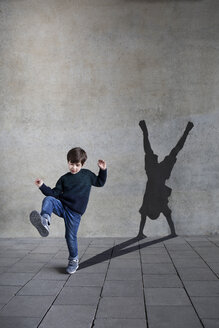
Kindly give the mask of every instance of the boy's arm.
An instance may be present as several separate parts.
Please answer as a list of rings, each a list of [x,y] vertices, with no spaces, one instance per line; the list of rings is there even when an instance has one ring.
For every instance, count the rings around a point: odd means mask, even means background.
[[[44,195],[47,196],[51,196],[56,198],[60,197],[59,196],[63,191],[62,182],[61,177],[57,182],[55,188],[51,189],[51,188],[47,186],[43,183],[39,188]]]
[[[91,184],[94,186],[98,187],[102,187],[105,183],[106,182],[107,174],[106,162],[102,160],[99,160],[98,163],[99,169],[99,173],[97,177],[93,172],[92,175],[92,180]]]

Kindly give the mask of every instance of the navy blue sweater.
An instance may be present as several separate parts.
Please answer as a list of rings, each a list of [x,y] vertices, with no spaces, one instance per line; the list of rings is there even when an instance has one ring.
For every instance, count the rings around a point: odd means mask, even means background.
[[[52,189],[44,184],[39,188],[45,196],[52,196],[58,199],[65,205],[72,210],[82,215],[85,211],[88,203],[91,187],[91,186],[102,187],[105,183],[107,176],[107,170],[100,169],[98,176],[89,170],[85,169],[81,169],[78,173],[74,174],[69,172],[62,176],[57,182],[55,188]]]

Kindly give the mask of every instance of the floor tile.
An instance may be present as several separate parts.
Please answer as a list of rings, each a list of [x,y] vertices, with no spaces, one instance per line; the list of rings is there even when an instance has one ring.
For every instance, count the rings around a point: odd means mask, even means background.
[[[137,259],[129,259],[115,258],[117,259],[112,259],[109,266],[109,269],[125,269],[129,270],[129,268],[133,268],[140,269],[141,267],[140,261]]]
[[[219,275],[219,263],[218,262],[216,263],[210,263],[208,264],[209,266],[212,270],[214,272],[218,275]]]
[[[142,319],[111,319],[113,318],[107,319],[100,319],[100,318],[95,320],[95,324],[94,327],[97,328],[131,328],[135,327],[140,328],[145,328],[147,327],[146,320]]]
[[[21,287],[19,286],[0,286],[0,302],[1,304],[5,304],[8,303],[11,298],[18,292]]]
[[[51,254],[34,253],[33,253],[29,253],[31,254],[27,254],[22,260],[22,262],[32,262],[37,263],[35,262],[40,263],[46,263],[51,260],[52,257],[53,259],[54,254],[51,255]]]
[[[200,317],[201,318],[205,319],[207,318],[211,319],[212,318],[219,319],[219,310],[218,312],[219,306],[219,297],[191,297],[192,302],[195,307],[197,312]]]
[[[19,244],[15,244],[13,247],[9,248],[12,250],[16,250],[16,251],[20,250],[24,250],[28,251],[26,250],[30,251],[34,250],[37,246],[37,244],[30,244],[23,243]]]
[[[126,253],[124,250],[124,252],[118,251],[114,251],[112,254],[112,259],[124,259],[122,260],[129,259],[138,259],[139,261],[140,257],[139,250],[135,251]]]
[[[200,258],[200,257],[196,252],[192,251],[170,251],[170,255],[173,260],[177,259],[192,258],[192,259],[195,258]]]
[[[21,289],[20,290],[17,295],[28,295],[32,296],[36,295],[41,296],[54,296],[58,294],[62,288],[64,284],[64,281],[52,280],[40,280],[34,279],[36,280],[32,280],[29,282]]]
[[[192,250],[192,247],[188,244],[183,243],[181,244],[175,244],[171,243],[173,244],[168,244],[167,243],[166,248],[171,251],[172,250]]]
[[[203,268],[207,268],[207,266],[205,262],[200,258],[184,258],[182,259],[174,259],[174,265],[178,268],[183,268],[194,267]]]
[[[137,280],[132,280],[134,281],[106,281],[103,288],[102,295],[104,297],[110,297],[108,296],[115,297],[136,297],[143,296],[143,293],[142,282]]]
[[[61,328],[59,327],[70,328],[75,327],[80,328],[91,327],[93,321],[96,308],[96,306],[86,305],[53,305],[50,310],[46,315],[39,327],[40,328]]]
[[[0,273],[2,273],[6,272],[7,268],[8,267],[0,267]]]
[[[86,254],[95,255],[101,254],[101,253],[109,250],[109,247],[100,247],[90,246],[86,249],[85,254],[88,255]]]
[[[6,250],[6,251],[1,250],[1,245],[0,247],[0,258],[12,258],[10,259],[16,258],[21,259],[28,254],[29,254],[29,251],[27,250],[21,250],[15,251],[17,250],[10,251]]]
[[[145,319],[145,311],[143,297],[103,297],[100,301],[99,307],[97,313],[97,318],[132,318]]]
[[[141,256],[142,255],[148,255],[146,254],[157,255],[155,254],[160,255],[166,255],[168,254],[167,250],[163,247],[148,247],[140,249]]]
[[[0,257],[0,265],[1,267],[5,266],[8,267],[19,261],[20,260],[19,256],[18,258],[10,258],[12,257],[8,258]]]
[[[202,321],[203,323],[205,328],[218,328],[219,326],[219,319],[203,319]]]
[[[206,248],[202,247],[198,247],[194,250],[201,256],[218,256],[219,254],[219,248],[216,246],[210,248],[208,247]]]
[[[38,324],[40,321],[40,319],[38,318],[18,317],[11,317],[13,316],[5,317],[1,317],[0,315],[0,327],[5,328],[37,328]]]
[[[141,259],[142,263],[172,263],[171,259],[170,259],[169,255],[160,255],[156,254],[156,255],[149,254],[145,254],[141,256]]]
[[[24,261],[19,261],[19,262],[7,268],[6,272],[17,273],[21,272],[22,273],[37,273],[44,265],[44,263],[40,263],[28,262],[28,263]]]
[[[219,280],[217,281],[186,281],[184,282],[186,290],[190,296],[219,296]]]
[[[176,274],[176,271],[174,267],[171,263],[154,263],[156,264],[150,263],[143,263],[142,266],[143,274],[157,274],[155,275],[162,274]]]
[[[47,311],[49,307],[52,303],[54,299],[54,297],[48,296],[16,296],[0,311],[0,316],[11,316],[15,317],[19,316],[24,317],[42,317]]]
[[[20,286],[26,284],[34,275],[34,273],[12,273],[6,272],[8,273],[1,273],[0,276],[0,285],[16,286]]]
[[[34,277],[34,279],[38,279],[53,280],[66,280],[70,277],[69,276],[65,271],[65,267],[61,266],[59,266],[53,265],[55,266],[43,267]]]
[[[212,263],[219,263],[219,255],[210,256],[212,255],[208,256],[202,256],[202,257],[206,263],[210,265]]]
[[[60,247],[49,246],[45,245],[47,246],[39,246],[35,248],[32,252],[33,254],[35,253],[50,254],[56,254],[60,249]]]
[[[79,273],[80,271],[70,277],[66,284],[66,286],[82,286],[80,287],[87,286],[102,286],[105,278],[105,274],[99,273]]]
[[[148,317],[149,327],[152,328],[186,328],[184,327],[193,328],[202,328],[202,326],[199,319],[196,314],[192,306],[148,306]]]
[[[213,280],[217,280],[217,278],[215,274],[208,268],[178,268],[178,272],[180,276],[180,278],[184,281],[194,281],[192,280],[198,281]]]
[[[108,263],[110,260],[110,255],[104,256],[106,255],[97,254],[99,255],[85,254],[81,257],[81,262],[88,261],[92,263],[106,263],[104,262]]]
[[[101,287],[93,286],[79,287],[75,286],[75,287],[71,286],[67,286],[63,288],[61,292],[58,296],[54,304],[57,305],[69,305],[73,304],[78,305],[97,305],[98,303],[101,291]]]
[[[157,288],[162,287],[162,288],[173,287],[182,287],[182,285],[181,281],[177,275],[169,274],[171,275],[143,275],[144,285],[144,287],[149,288],[149,287],[153,288],[153,287]]]
[[[82,259],[79,263],[79,268],[77,272],[86,273],[105,273],[107,270],[109,263],[107,262],[98,263],[90,262],[84,262],[82,257]]]
[[[121,281],[128,280],[142,280],[142,277],[140,269],[136,270],[135,268],[129,268],[129,270],[123,268],[117,269],[112,269],[110,267],[107,273],[106,280],[123,280]]]
[[[154,305],[173,305],[177,306],[186,305],[191,305],[190,301],[184,289],[182,288],[144,288],[145,292],[146,304],[147,306]]]
[[[109,247],[109,248],[113,246],[114,246],[114,238],[96,238],[92,239],[92,240],[90,244],[90,246],[94,246]]]
[[[192,241],[188,241],[188,242],[193,248],[198,247],[214,247],[214,244],[210,241],[205,240],[201,241],[202,240],[198,241],[196,239],[196,241],[194,240]]]

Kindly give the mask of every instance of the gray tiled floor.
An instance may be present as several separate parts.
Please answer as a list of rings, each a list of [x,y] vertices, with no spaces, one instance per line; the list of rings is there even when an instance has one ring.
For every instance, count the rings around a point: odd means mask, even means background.
[[[65,274],[65,268],[67,263],[68,253],[64,238],[0,238],[0,327],[9,328],[16,327],[21,328],[41,328],[72,327],[72,321],[75,327],[82,328],[131,328],[135,327],[144,328],[179,328],[183,327],[196,328],[215,328],[219,326],[219,236],[189,236],[191,237],[161,238],[148,238],[140,240],[136,238],[79,238],[79,247],[80,263],[79,270],[73,275]]]

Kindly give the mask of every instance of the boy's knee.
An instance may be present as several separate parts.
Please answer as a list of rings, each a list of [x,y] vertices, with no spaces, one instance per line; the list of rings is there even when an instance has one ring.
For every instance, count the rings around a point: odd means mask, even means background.
[[[53,201],[56,199],[52,196],[46,196],[43,201],[45,202],[46,201]]]

